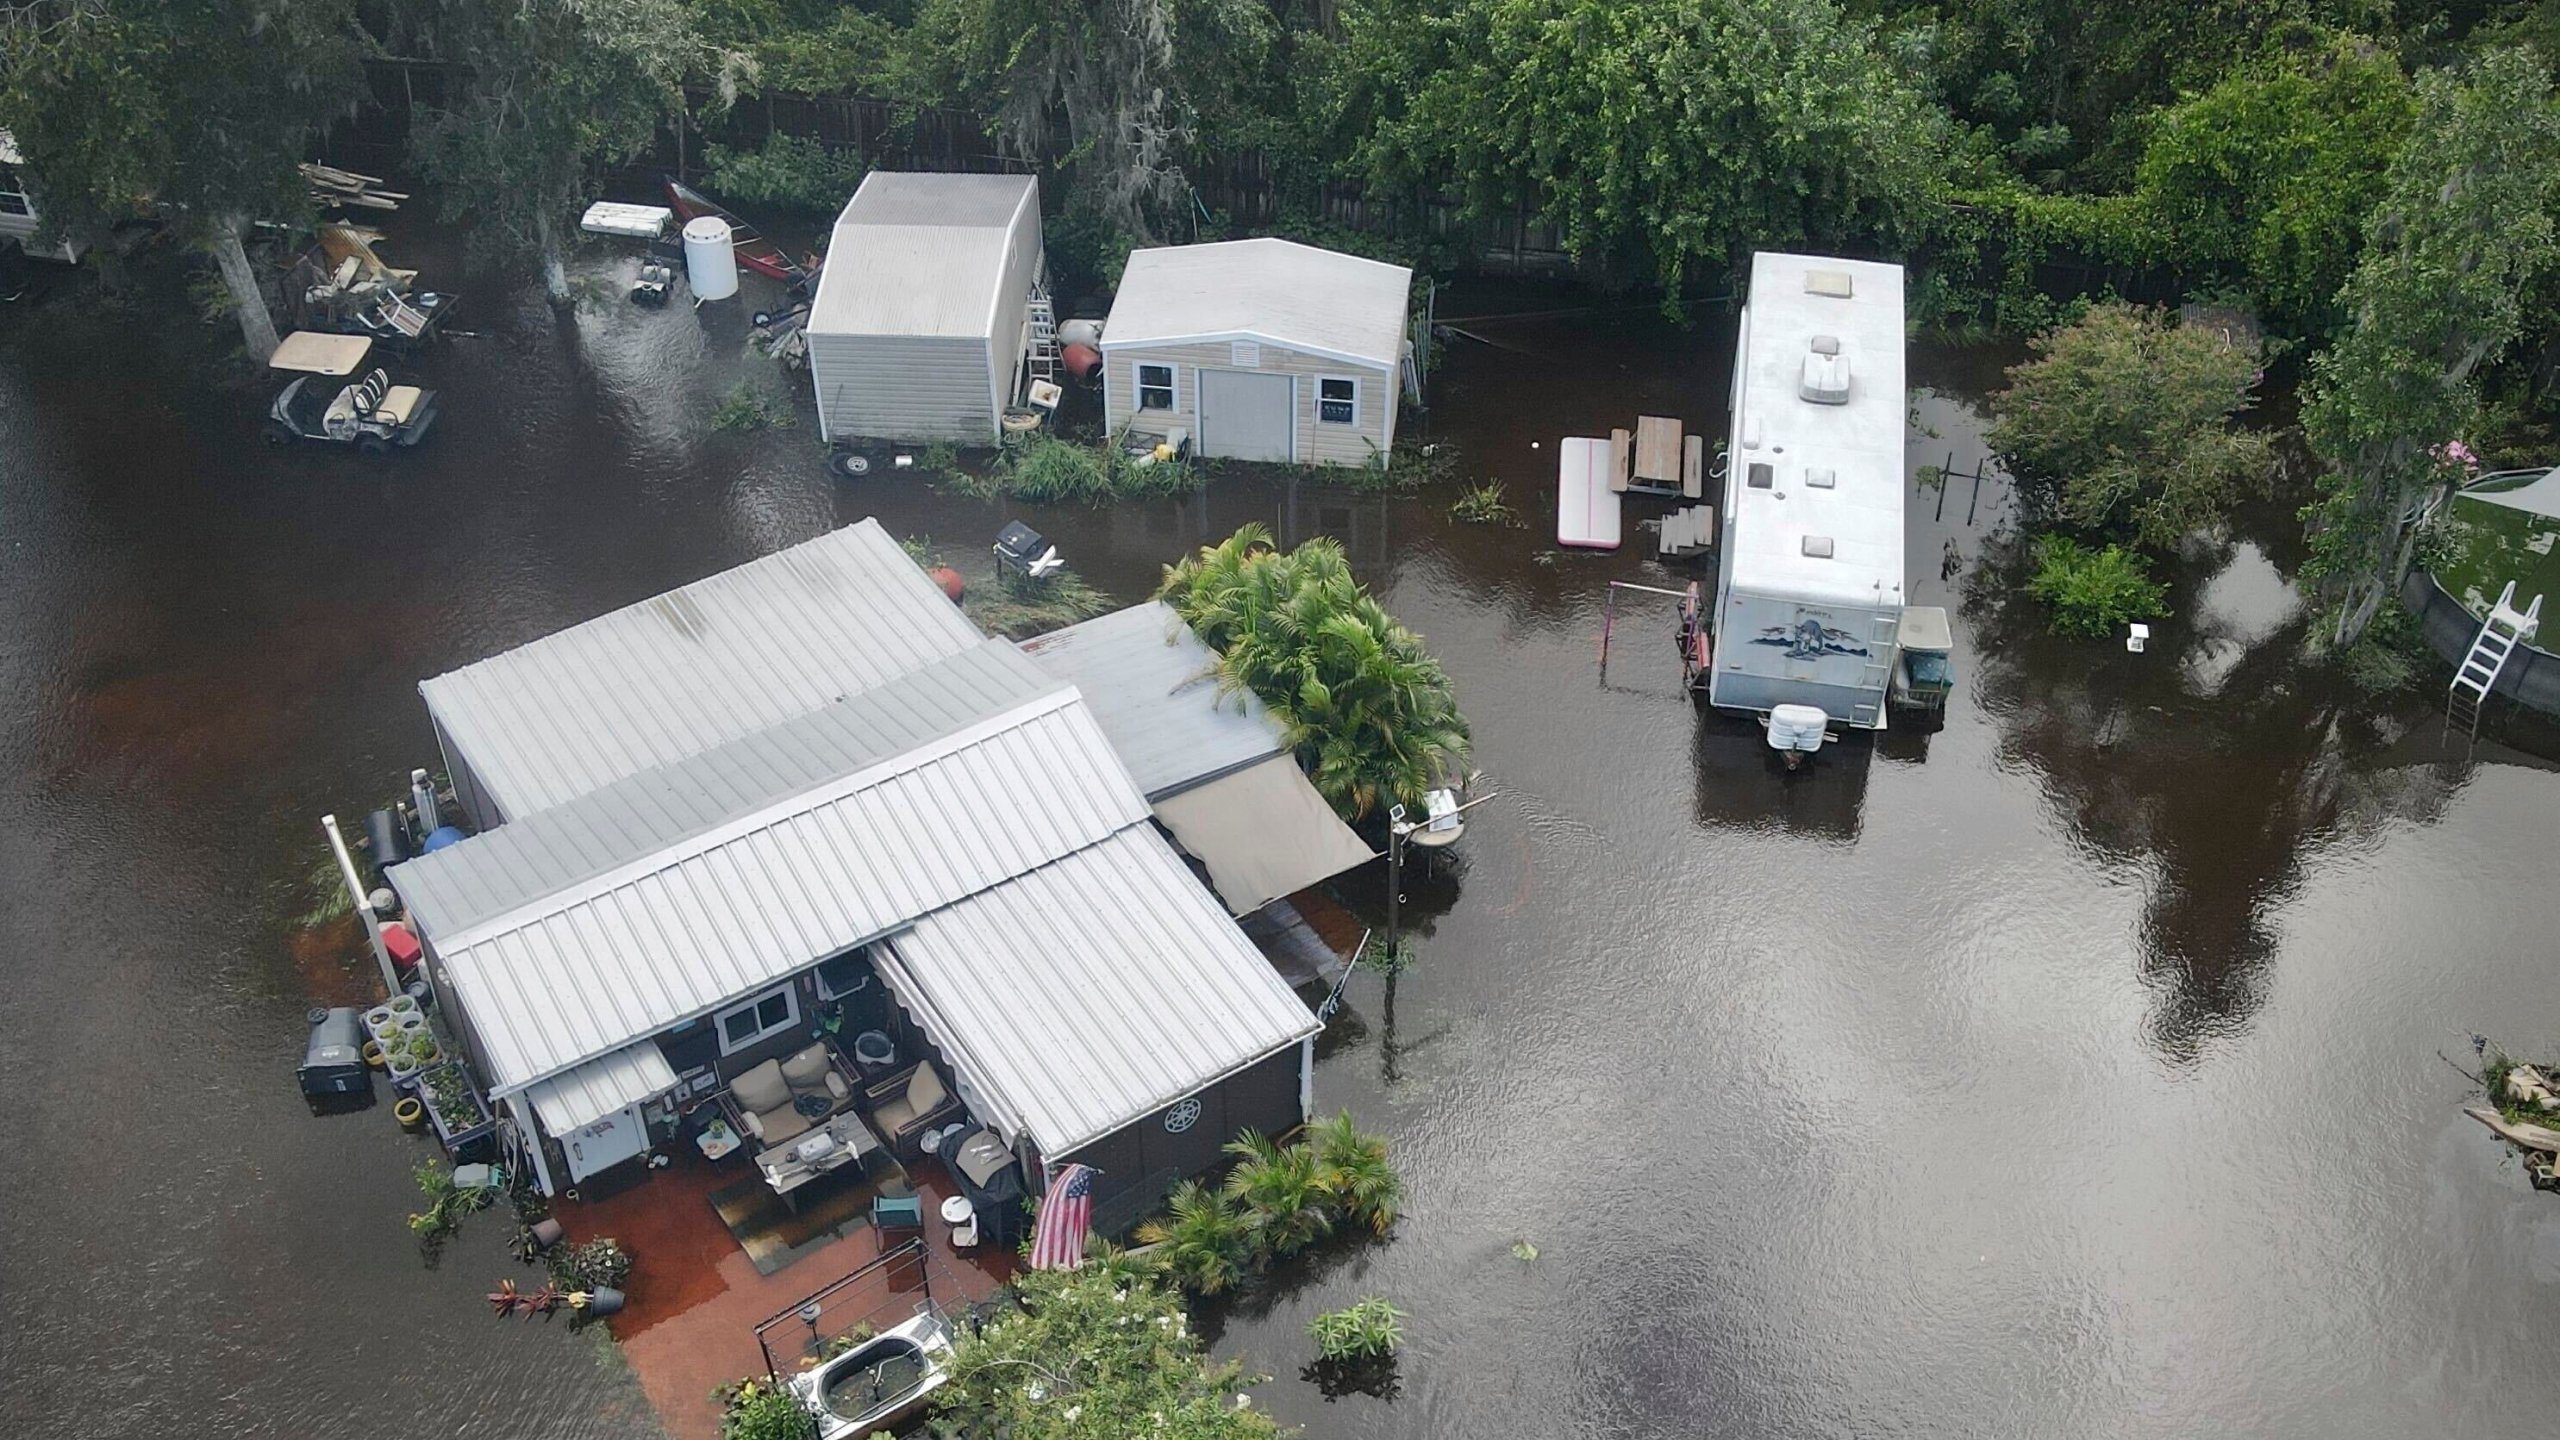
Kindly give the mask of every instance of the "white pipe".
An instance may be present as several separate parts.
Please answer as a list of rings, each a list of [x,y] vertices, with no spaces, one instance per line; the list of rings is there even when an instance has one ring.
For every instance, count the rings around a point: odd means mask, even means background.
[[[1300,1096],[1302,1123],[1311,1124],[1315,1121],[1313,1073],[1315,1037],[1311,1034],[1301,1042],[1301,1055]]]
[[[368,940],[379,966],[387,998],[399,995],[402,991],[395,968],[381,939],[379,918],[374,911],[334,815],[328,814],[321,817],[321,823],[339,866],[341,877],[366,932]]]

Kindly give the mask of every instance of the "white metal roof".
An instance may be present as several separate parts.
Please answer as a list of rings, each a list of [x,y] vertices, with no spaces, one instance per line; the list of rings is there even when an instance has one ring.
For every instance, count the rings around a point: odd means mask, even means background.
[[[1898,265],[1766,252],[1756,255],[1737,357],[1736,394],[1726,495],[1731,520],[1729,570],[1733,590],[1841,604],[1899,605],[1904,587],[1905,400],[1903,273]],[[1846,404],[1814,403],[1801,394],[1818,337],[1834,341],[1850,377]],[[1769,465],[1773,484],[1763,489],[1748,484],[1752,464]],[[1808,553],[1807,539],[1828,540],[1828,558]],[[1844,287],[1846,296],[1816,292]],[[1827,469],[1832,484],[1816,484]]]
[[[1027,640],[1021,647],[1043,671],[1077,686],[1148,799],[1157,801],[1284,751],[1283,734],[1261,701],[1249,692],[1222,693],[1217,674],[1217,658],[1170,606],[1151,600]]]
[[[806,328],[813,334],[991,338],[1005,277],[1008,248],[1017,227],[1038,214],[1037,178],[1021,175],[901,173],[875,171],[867,175],[836,222]]]
[[[675,1086],[678,1078],[653,1038],[631,1045],[527,1087],[525,1092],[547,1133],[563,1137],[633,1104],[664,1094]]]
[[[1102,335],[1105,353],[1133,346],[1259,339],[1318,355],[1392,369],[1401,361],[1411,281],[1410,269],[1273,238],[1264,238],[1137,250],[1129,258]]]
[[[893,991],[921,1015],[987,1119],[1036,1143],[1046,1157],[1058,1158],[1319,1030],[1309,1010],[1150,826],[1138,827],[926,917],[873,952]]]
[[[933,742],[745,814],[517,908],[444,933],[426,916],[426,934],[482,1045],[492,1093],[508,1093],[603,1055],[908,924],[918,917],[1071,854],[1148,818],[1143,798],[1073,690],[1063,687]]]
[[[970,648],[984,638],[874,520],[866,520],[424,682],[420,691],[445,736],[509,819],[518,819],[633,774],[705,751]]]

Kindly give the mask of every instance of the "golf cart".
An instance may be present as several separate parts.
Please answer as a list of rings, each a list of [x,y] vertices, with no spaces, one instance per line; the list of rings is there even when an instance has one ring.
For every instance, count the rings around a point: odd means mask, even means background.
[[[426,436],[437,414],[434,393],[414,386],[392,384],[386,371],[376,368],[347,384],[336,383],[358,373],[374,345],[370,337],[297,331],[284,338],[269,362],[271,369],[297,375],[275,399],[262,435],[268,445],[280,448],[298,440],[351,444],[368,453],[415,445]]]

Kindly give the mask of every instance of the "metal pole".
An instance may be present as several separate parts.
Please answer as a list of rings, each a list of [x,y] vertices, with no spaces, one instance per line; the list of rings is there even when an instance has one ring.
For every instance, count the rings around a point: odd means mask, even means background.
[[[1398,954],[1400,930],[1401,851],[1403,847],[1405,807],[1398,803],[1390,809],[1390,841],[1388,849],[1390,884],[1387,936],[1387,945],[1390,956]]]
[[[365,929],[369,943],[377,961],[385,987],[386,999],[402,993],[395,968],[381,939],[379,917],[375,914],[334,815],[328,814],[321,817],[321,825],[332,849],[355,910]]]

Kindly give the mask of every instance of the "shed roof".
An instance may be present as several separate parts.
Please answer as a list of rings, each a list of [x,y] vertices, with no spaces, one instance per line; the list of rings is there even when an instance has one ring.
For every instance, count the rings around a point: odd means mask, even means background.
[[[1728,487],[1731,580],[1736,589],[1830,603],[1899,605],[1904,589],[1905,394],[1903,272],[1898,265],[1766,252],[1755,255],[1737,377],[1739,392]],[[1804,399],[1805,363],[1818,337],[1834,341],[1850,375],[1847,403],[1826,405]],[[1751,465],[1770,465],[1773,484],[1763,489],[1748,485]],[[1807,538],[1830,541],[1828,556],[1808,554]],[[1812,483],[1817,470],[1831,471],[1829,486]]]
[[[566,843],[570,825],[534,817],[390,870],[421,922],[482,1043],[492,1093],[508,1094],[778,981],[819,961],[904,927],[921,916],[1075,853],[1148,818],[1144,801],[1073,689],[1062,686],[933,741],[742,814],[495,915],[464,911],[458,926],[411,896],[420,866],[519,829]]]
[[[1410,269],[1273,238],[1264,238],[1137,250],[1129,258],[1102,336],[1105,351],[1133,346],[1243,339],[1262,340],[1319,355],[1391,369],[1401,361],[1411,279]]]
[[[1024,175],[874,172],[866,176],[835,224],[807,326],[814,335],[992,338],[1009,248],[1018,227],[1037,224],[1038,180]]]
[[[1052,1159],[1064,1155],[1319,1030],[1313,1015],[1150,826],[1136,826],[1062,860],[927,916],[874,952],[894,992],[923,1018],[964,1085],[1000,1128],[1029,1137]]]
[[[636,773],[701,753],[978,645],[984,638],[873,519],[866,520],[432,679],[419,687],[444,736],[508,818],[522,818]]]
[[[1027,640],[1021,646],[1044,672],[1076,685],[1148,799],[1157,801],[1286,750],[1279,725],[1251,692],[1222,693],[1217,674],[1217,658],[1169,605],[1151,600]]]

